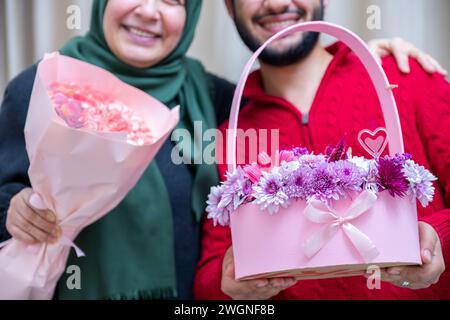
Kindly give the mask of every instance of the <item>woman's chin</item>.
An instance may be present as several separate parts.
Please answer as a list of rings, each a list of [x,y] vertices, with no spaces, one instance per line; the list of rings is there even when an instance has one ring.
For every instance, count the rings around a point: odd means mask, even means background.
[[[145,53],[133,50],[127,50],[126,52],[120,59],[127,64],[134,67],[143,68],[147,68],[151,67],[155,65],[160,61],[163,59],[158,59],[158,55],[149,55],[149,49],[147,49]]]

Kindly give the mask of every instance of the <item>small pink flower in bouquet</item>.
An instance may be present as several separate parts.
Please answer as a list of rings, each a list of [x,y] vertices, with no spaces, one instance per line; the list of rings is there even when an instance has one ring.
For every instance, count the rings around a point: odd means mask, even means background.
[[[145,120],[120,101],[98,91],[93,89],[89,86],[82,86],[75,83],[66,84],[55,82],[51,84],[48,94],[54,104],[57,113],[70,127],[78,129],[85,128],[101,132],[124,132],[128,133],[128,142],[132,144],[140,146],[152,143],[155,139],[148,125]]]
[[[248,178],[254,183],[258,182],[262,175],[262,172],[260,168],[257,164],[251,164],[253,165],[248,165],[243,168],[245,169],[243,169]]]

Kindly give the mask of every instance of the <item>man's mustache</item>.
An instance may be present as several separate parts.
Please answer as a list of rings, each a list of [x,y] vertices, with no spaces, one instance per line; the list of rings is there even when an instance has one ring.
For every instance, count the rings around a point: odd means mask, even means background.
[[[299,8],[293,9],[289,9],[289,8],[285,10],[280,12],[271,12],[260,14],[254,17],[252,20],[257,23],[258,22],[262,19],[264,18],[271,17],[275,17],[279,15],[286,14],[294,14],[298,15],[298,19],[302,18],[303,16],[307,14],[306,10]]]

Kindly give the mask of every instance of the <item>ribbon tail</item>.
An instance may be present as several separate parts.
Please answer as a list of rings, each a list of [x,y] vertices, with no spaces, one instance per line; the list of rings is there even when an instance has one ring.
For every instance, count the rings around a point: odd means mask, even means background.
[[[305,255],[310,258],[317,254],[323,247],[337,232],[340,227],[336,224],[332,224],[324,226],[320,229],[309,238],[303,243],[303,250]]]
[[[75,251],[78,258],[86,256],[84,252],[71,240],[66,236],[62,236],[60,239],[60,244],[64,245],[65,246],[72,247]]]
[[[368,263],[372,261],[380,254],[374,243],[372,242],[370,238],[350,223],[345,223],[343,226],[345,233],[352,243],[354,245],[365,262]]]
[[[6,241],[0,243],[0,249],[1,249],[6,246],[13,241],[11,240],[13,239],[10,239]]]

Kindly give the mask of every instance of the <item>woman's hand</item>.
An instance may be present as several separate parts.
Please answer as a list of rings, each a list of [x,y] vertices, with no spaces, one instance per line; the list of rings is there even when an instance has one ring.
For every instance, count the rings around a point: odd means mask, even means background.
[[[235,280],[234,261],[232,247],[230,247],[226,253],[223,262],[221,287],[223,292],[234,300],[266,300],[278,294],[282,291],[296,284],[298,282],[293,278],[281,278],[263,279],[239,281]]]
[[[420,221],[419,225],[419,229],[421,256],[423,264],[422,266],[417,266],[395,267],[382,270],[381,275],[383,281],[386,281],[400,287],[414,289],[423,289],[437,283],[441,275],[445,269],[445,265],[440,241],[438,235],[432,226],[426,223]]]
[[[420,65],[429,73],[437,72],[447,77],[448,73],[432,56],[420,50],[411,43],[399,38],[394,38],[392,39],[377,39],[367,42],[370,48],[378,58],[381,64],[381,58],[391,54],[395,57],[398,67],[402,73],[410,73],[409,59],[408,61],[409,56],[415,58]]]
[[[57,223],[56,215],[52,212],[46,209],[39,196],[33,193],[31,187],[23,190],[11,199],[10,206],[7,213],[6,227],[9,233],[16,239],[29,244],[46,243],[44,242],[52,243],[56,242],[59,238],[61,234],[61,230]]]

